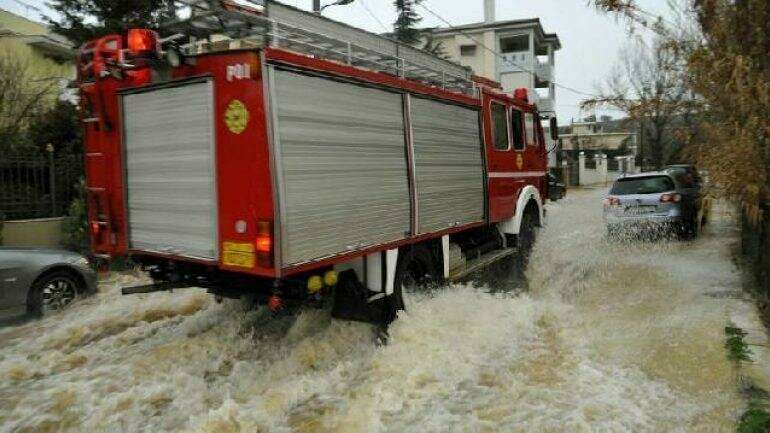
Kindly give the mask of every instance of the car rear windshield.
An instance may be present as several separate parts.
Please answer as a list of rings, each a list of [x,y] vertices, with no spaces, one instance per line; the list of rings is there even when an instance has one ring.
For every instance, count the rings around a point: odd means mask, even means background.
[[[652,176],[648,177],[640,177],[623,179],[619,179],[614,185],[610,193],[614,195],[650,194],[670,191],[675,189],[673,181],[668,176]]]

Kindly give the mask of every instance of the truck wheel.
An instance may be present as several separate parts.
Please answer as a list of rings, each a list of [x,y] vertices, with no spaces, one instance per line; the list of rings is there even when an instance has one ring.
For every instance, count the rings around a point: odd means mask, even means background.
[[[519,263],[524,267],[528,264],[531,253],[537,237],[537,218],[534,212],[528,209],[523,216],[520,231],[518,237],[518,251],[517,255]]]
[[[398,311],[403,311],[408,309],[408,299],[410,295],[426,292],[440,280],[438,269],[435,258],[429,249],[423,246],[417,246],[410,249],[401,251],[401,255],[396,270],[394,285],[394,291],[390,305],[390,313],[386,319],[388,324],[396,319]]]

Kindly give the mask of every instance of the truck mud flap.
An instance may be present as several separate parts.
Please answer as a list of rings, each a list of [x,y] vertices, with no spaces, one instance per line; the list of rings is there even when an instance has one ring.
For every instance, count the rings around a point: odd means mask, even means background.
[[[340,274],[334,297],[332,312],[332,317],[343,320],[385,325],[392,321],[392,312],[391,299],[383,294],[370,291],[360,283],[354,271],[345,271]]]

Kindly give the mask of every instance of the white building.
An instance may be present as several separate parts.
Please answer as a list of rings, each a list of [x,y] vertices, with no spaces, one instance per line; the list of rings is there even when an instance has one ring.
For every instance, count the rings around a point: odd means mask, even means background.
[[[562,48],[558,35],[545,33],[539,18],[505,21],[496,21],[494,0],[484,0],[485,22],[459,26],[452,28],[439,28],[432,30],[434,43],[441,43],[446,53],[452,60],[473,69],[474,74],[499,82],[507,92],[522,87],[529,89],[530,99],[537,103],[542,112],[553,112],[555,105],[554,70],[555,66],[555,52]]]

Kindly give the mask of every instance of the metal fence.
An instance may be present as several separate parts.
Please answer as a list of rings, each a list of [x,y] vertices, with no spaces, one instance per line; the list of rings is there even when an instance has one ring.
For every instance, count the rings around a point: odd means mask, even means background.
[[[78,184],[84,175],[82,155],[5,155],[0,156],[0,213],[6,220],[57,217],[65,215],[70,204],[80,194]]]
[[[608,171],[620,171],[620,165],[619,161],[615,158],[608,158],[607,161],[607,165]]]
[[[765,203],[762,210],[763,217],[758,224],[753,224],[750,220],[745,212],[742,213],[741,224],[741,241],[743,253],[751,264],[757,278],[758,287],[764,295],[770,297],[770,203]]]

